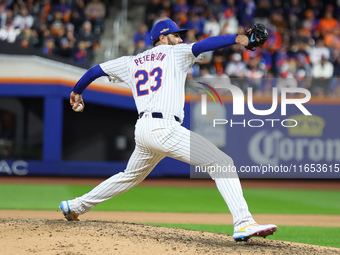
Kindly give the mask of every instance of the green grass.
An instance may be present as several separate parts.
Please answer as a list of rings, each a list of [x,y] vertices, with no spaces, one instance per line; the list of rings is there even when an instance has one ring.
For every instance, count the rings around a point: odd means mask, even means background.
[[[340,228],[320,227],[306,227],[284,226],[279,226],[277,232],[273,235],[267,237],[266,239],[273,240],[278,240],[309,244],[324,246],[340,248],[340,242],[339,238],[340,234]],[[233,225],[214,225],[192,224],[162,224],[148,223],[149,225],[153,225],[169,227],[194,230],[211,232],[218,233],[222,233],[231,235],[233,232]]]
[[[135,187],[129,191],[96,206],[93,210],[110,211],[147,211],[170,212],[191,212],[222,213],[229,211],[221,196],[216,188],[150,187]],[[340,214],[340,191],[287,190],[244,189],[244,194],[249,205],[250,211],[254,213],[306,214]],[[0,184],[0,209],[19,209],[42,210],[55,210],[58,206],[60,201],[74,198],[90,191],[94,186],[49,185],[13,184]]]
[[[228,212],[227,206],[216,188],[151,187],[135,187],[129,191],[100,204],[92,210],[111,211],[143,211],[166,212],[191,212],[214,213],[223,213]],[[315,214],[340,215],[340,191],[290,190],[244,189],[244,195],[252,213],[303,214]],[[49,185],[11,184],[0,184],[0,209],[53,210],[57,209],[60,201],[74,198],[90,191],[95,186]],[[326,246],[336,247],[340,248],[340,228],[302,227],[297,227],[279,226],[279,232],[268,238],[275,240],[281,240]],[[158,225],[205,231],[231,234],[233,230],[231,225],[196,225],[174,224],[153,224]]]
[[[244,192],[249,208],[252,213],[270,213],[293,214],[340,214],[340,195],[340,191],[296,190],[282,190],[250,189],[246,189]]]

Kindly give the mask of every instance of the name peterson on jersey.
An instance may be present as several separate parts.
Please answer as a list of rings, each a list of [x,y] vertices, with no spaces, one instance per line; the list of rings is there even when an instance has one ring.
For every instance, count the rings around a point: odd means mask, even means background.
[[[192,49],[193,44],[180,44],[176,45],[159,45],[135,56],[125,56],[100,64],[103,71],[110,76],[116,77],[124,82],[131,88],[138,112],[160,112],[177,116],[182,119],[184,118],[185,88],[185,79],[189,70],[195,62],[202,61],[203,57],[201,53],[198,57],[193,56]]]

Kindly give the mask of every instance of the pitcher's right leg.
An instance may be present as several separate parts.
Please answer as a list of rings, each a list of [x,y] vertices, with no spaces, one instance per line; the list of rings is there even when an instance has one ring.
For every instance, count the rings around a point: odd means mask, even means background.
[[[165,156],[151,151],[146,148],[142,148],[137,145],[129,160],[127,167],[124,171],[117,174],[102,182],[88,193],[75,199],[61,202],[60,207],[68,220],[77,220],[71,218],[78,218],[76,217],[70,217],[71,213],[77,216],[86,212],[96,205],[107,200],[128,190],[135,186],[145,179],[152,170]]]

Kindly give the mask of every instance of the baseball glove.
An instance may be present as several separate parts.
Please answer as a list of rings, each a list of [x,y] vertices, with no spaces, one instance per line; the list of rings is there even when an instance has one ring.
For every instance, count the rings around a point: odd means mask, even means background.
[[[268,37],[268,32],[266,28],[263,24],[256,23],[252,23],[254,24],[247,30],[246,29],[245,35],[248,37],[249,41],[248,45],[245,48],[249,50],[254,51],[256,50],[256,48],[261,46],[267,41]]]

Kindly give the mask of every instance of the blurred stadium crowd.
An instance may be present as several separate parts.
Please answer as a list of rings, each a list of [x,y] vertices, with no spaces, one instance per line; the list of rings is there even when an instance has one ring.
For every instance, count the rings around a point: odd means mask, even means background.
[[[269,38],[265,46],[254,51],[248,51],[238,45],[234,45],[217,51],[204,54],[204,61],[193,67],[188,76],[188,82],[197,77],[231,79],[245,90],[250,85],[257,94],[264,95],[271,93],[271,88],[277,86],[301,87],[310,89],[312,94],[320,96],[340,96],[340,0],[327,1],[317,0],[238,0],[148,0],[145,10],[144,24],[141,24],[134,37],[134,55],[151,47],[150,30],[157,21],[167,18],[173,19],[180,27],[190,29],[184,38],[184,42],[189,43],[198,41],[207,37],[226,34],[244,34],[244,28],[249,28],[253,21],[263,23],[269,29]],[[93,62],[94,52],[98,47],[103,28],[103,20],[107,16],[108,2],[100,0],[42,0],[38,1],[30,0],[22,1],[0,0],[0,40],[6,40],[10,42],[19,42],[24,47],[33,47],[41,49],[45,54],[57,54],[66,58],[73,58],[77,64]]]
[[[108,2],[100,0],[41,0],[37,1],[33,0],[16,1],[10,0],[0,0],[0,40],[6,41],[10,43],[18,42],[22,47],[33,47],[48,55],[55,54],[68,59],[72,59],[77,64],[92,63],[94,58],[94,52],[98,47],[99,39],[104,27],[103,22],[107,14]]]
[[[207,37],[228,34],[244,34],[244,28],[249,28],[253,21],[265,24],[269,31],[269,38],[265,46],[254,51],[248,51],[237,45],[206,54],[203,62],[193,68],[188,80],[190,84],[190,77],[198,77],[231,79],[245,90],[250,85],[257,94],[270,94],[272,87],[302,87],[310,89],[312,94],[322,96],[340,96],[340,62],[340,29],[339,25],[340,1],[296,0],[285,1],[281,0],[238,0],[150,0],[146,10],[145,25],[140,26],[140,30],[135,37],[135,53],[142,51],[146,48],[151,47],[148,30],[160,19],[171,18],[181,27],[189,29],[184,41],[188,43],[195,42]]]

